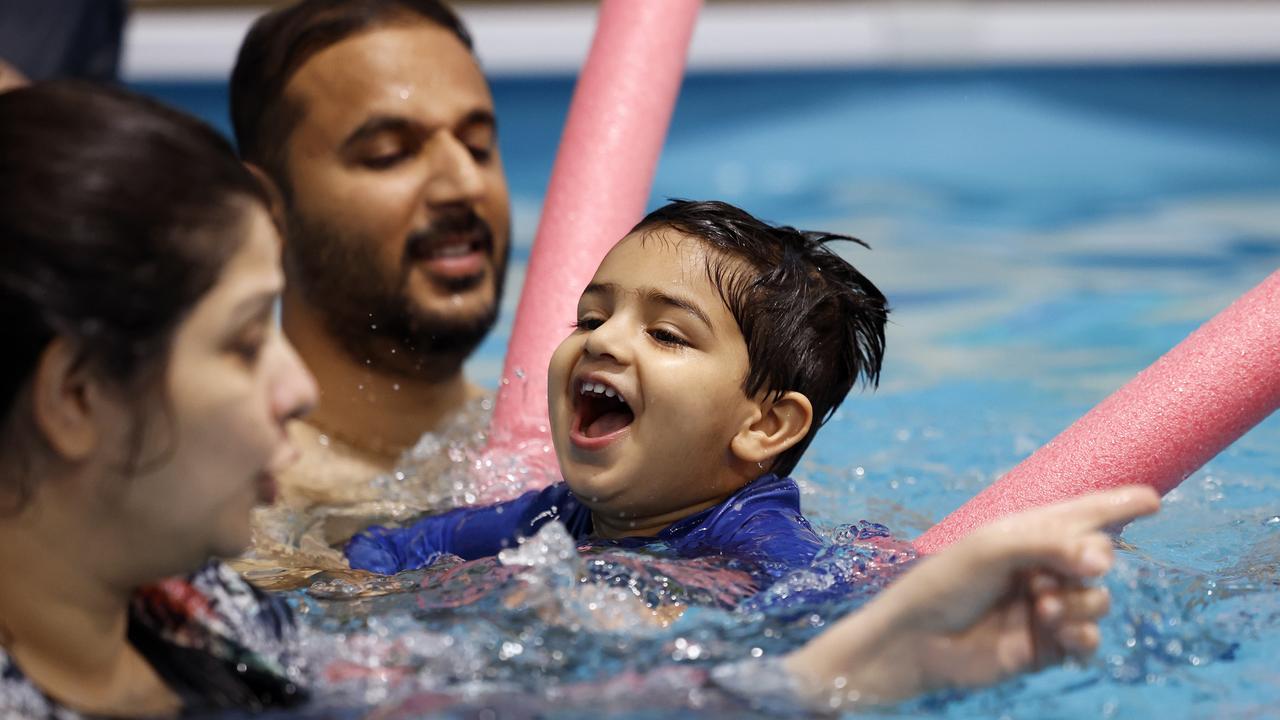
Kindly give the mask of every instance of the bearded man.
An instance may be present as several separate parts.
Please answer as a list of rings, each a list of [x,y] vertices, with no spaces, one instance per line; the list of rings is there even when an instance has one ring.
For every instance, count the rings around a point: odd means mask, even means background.
[[[286,508],[333,507],[404,499],[372,479],[393,472],[398,458],[427,432],[438,431],[463,409],[477,404],[486,393],[464,377],[463,363],[494,325],[510,248],[509,196],[499,153],[492,95],[474,56],[468,32],[450,8],[435,0],[305,0],[264,15],[253,25],[240,50],[231,84],[232,121],[244,160],[278,187],[285,231],[284,264],[287,281],[280,312],[283,329],[317,379],[321,395],[317,410],[289,430],[303,457],[281,480],[281,499]],[[379,513],[369,513],[340,527],[330,524],[323,534],[326,543],[337,542]],[[431,509],[419,492],[416,511]]]

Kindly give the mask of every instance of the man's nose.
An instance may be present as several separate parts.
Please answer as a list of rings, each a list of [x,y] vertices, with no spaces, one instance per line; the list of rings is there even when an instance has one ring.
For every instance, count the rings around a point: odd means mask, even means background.
[[[469,148],[449,131],[441,130],[432,138],[428,148],[429,173],[425,188],[425,200],[432,205],[443,205],[474,202],[484,194],[485,180],[481,168]]]

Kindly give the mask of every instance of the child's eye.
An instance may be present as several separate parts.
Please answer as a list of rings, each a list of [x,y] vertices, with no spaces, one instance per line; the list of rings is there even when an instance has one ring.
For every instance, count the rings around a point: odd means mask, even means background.
[[[574,329],[582,331],[590,331],[596,329],[602,325],[604,321],[599,318],[589,317],[591,318],[578,318],[572,325]]]
[[[680,346],[688,346],[691,344],[682,337],[668,330],[660,328],[654,328],[649,331],[650,335],[657,341],[665,345]]]

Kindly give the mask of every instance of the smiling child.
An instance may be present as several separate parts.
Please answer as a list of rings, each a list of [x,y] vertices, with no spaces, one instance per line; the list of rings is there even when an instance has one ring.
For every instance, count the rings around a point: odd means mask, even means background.
[[[461,509],[423,519],[408,528],[372,527],[354,537],[345,552],[353,568],[389,573],[422,567],[446,553],[469,559],[493,555],[556,519],[577,539],[632,549],[660,542],[682,557],[720,555],[743,561],[769,575],[809,564],[823,544],[800,512],[798,487],[788,476],[813,438],[858,379],[876,384],[884,351],[885,297],[869,280],[828,247],[829,242],[854,238],[768,225],[736,207],[720,202],[675,201],[649,214],[608,253],[581,297],[573,330],[551,357],[548,383],[551,430],[564,482],[494,506]]]

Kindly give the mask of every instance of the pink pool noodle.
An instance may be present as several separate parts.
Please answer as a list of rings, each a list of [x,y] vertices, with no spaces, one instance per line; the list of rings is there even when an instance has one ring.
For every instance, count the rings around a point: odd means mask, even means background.
[[[607,251],[642,217],[683,75],[686,55],[701,2],[697,0],[604,0],[600,8],[595,36],[575,90],[548,189],[512,331],[491,427],[492,448],[518,453],[522,446],[547,444],[546,372],[550,356],[575,320],[578,297]]]
[[[1276,272],[1205,324],[1031,456],[920,537],[915,546],[924,553],[937,551],[974,529],[1001,516],[1094,491],[1126,485],[1147,484],[1165,494],[1280,406],[1280,272]]]

